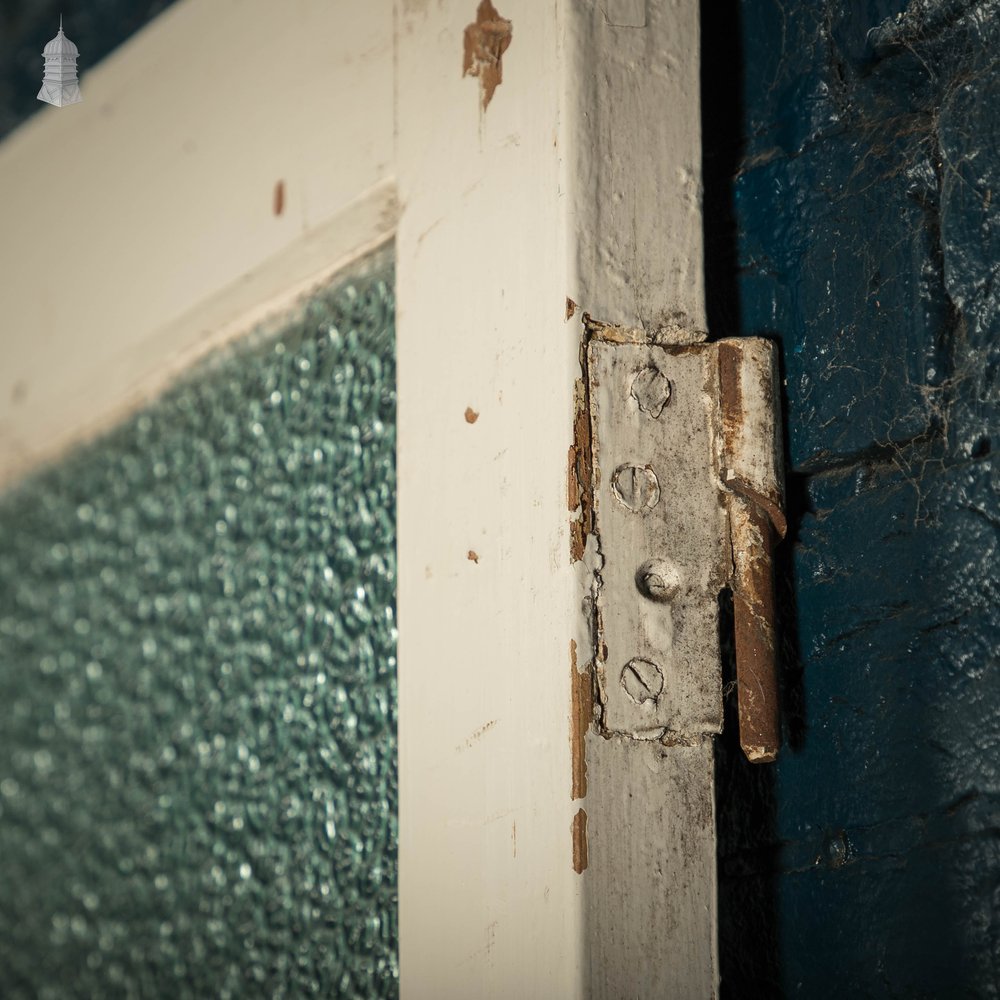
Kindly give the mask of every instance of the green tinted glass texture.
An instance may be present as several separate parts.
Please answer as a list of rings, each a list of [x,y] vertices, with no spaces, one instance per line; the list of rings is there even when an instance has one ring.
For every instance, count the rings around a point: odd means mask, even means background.
[[[0,992],[1,997],[389,997],[398,995],[396,875],[395,383],[392,273],[384,262],[310,300],[285,327],[218,356],[125,425],[9,492],[0,501]]]

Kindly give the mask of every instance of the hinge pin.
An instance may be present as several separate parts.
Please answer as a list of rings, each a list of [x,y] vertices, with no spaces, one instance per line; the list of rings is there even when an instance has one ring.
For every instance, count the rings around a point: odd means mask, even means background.
[[[719,342],[719,362],[723,431],[724,484],[727,488],[734,571],[732,581],[740,743],[750,762],[770,762],[776,758],[780,744],[780,731],[773,559],[775,532],[781,538],[787,529],[783,509],[783,469],[778,406],[777,347],[771,342],[755,338]]]

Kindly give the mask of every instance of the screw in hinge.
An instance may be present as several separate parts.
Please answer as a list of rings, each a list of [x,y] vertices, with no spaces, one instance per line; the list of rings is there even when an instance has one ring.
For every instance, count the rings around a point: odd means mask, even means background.
[[[677,566],[668,560],[651,559],[643,563],[636,572],[635,580],[638,590],[650,600],[660,603],[668,603],[678,595],[682,588],[682,579]]]
[[[658,479],[650,467],[631,464],[625,464],[617,468],[612,478],[612,490],[617,499],[626,507],[634,512],[653,509],[659,501],[660,491]]]
[[[636,401],[640,409],[650,414],[654,419],[658,417],[671,398],[672,387],[670,382],[656,366],[650,366],[642,369],[634,376],[631,387],[630,394]]]
[[[650,661],[639,658],[634,658],[627,663],[622,672],[621,683],[629,697],[638,704],[642,704],[648,701],[656,701],[663,690],[664,680],[661,668]]]

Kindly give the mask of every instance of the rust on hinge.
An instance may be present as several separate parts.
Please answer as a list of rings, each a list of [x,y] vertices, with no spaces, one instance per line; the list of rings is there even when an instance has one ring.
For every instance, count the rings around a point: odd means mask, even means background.
[[[724,340],[718,343],[723,437],[723,482],[729,493],[728,503],[734,565],[732,581],[740,741],[747,758],[754,763],[775,760],[780,744],[780,734],[773,554],[775,542],[785,536],[783,467],[778,410],[777,350],[771,342],[755,339]]]
[[[660,345],[643,332],[600,322],[583,313],[582,378],[577,384],[573,443],[569,453],[569,497],[572,559],[581,562],[588,550],[597,549],[587,586],[595,640],[591,677],[574,673],[573,727],[578,738],[589,722],[583,685],[590,683],[600,733],[678,744],[721,729],[722,717],[716,594],[727,584],[733,591],[740,740],[747,758],[757,763],[776,759],[780,740],[773,550],[786,531],[776,347],[759,337],[697,344],[694,333]],[[582,761],[574,757],[574,796],[581,788]]]
[[[599,542],[599,562],[592,571],[588,606],[594,613],[594,677],[598,727],[602,736],[678,742],[722,729],[722,705],[717,594],[731,577],[728,516],[720,479],[718,358],[714,344],[648,344],[642,332],[599,323],[584,313],[587,400],[589,412],[593,535]]]
[[[733,493],[729,505],[734,564],[732,583],[740,742],[746,756],[752,762],[770,762],[776,758],[780,743],[776,654],[775,611],[773,573],[773,533],[771,523],[760,507]]]

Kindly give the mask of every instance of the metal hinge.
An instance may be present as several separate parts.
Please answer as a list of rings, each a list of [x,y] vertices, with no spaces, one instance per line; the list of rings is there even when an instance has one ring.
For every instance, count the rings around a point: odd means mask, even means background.
[[[573,532],[578,553],[591,535],[593,579],[590,602],[594,633],[594,671],[602,732],[683,744],[721,730],[723,717],[718,595],[727,588],[732,592],[741,745],[750,761],[773,761],[779,748],[779,732],[772,550],[785,531],[776,345],[758,338],[669,345],[643,343],[641,334],[598,324],[586,317],[585,378],[581,386],[586,425],[578,418],[573,471],[580,516]]]

